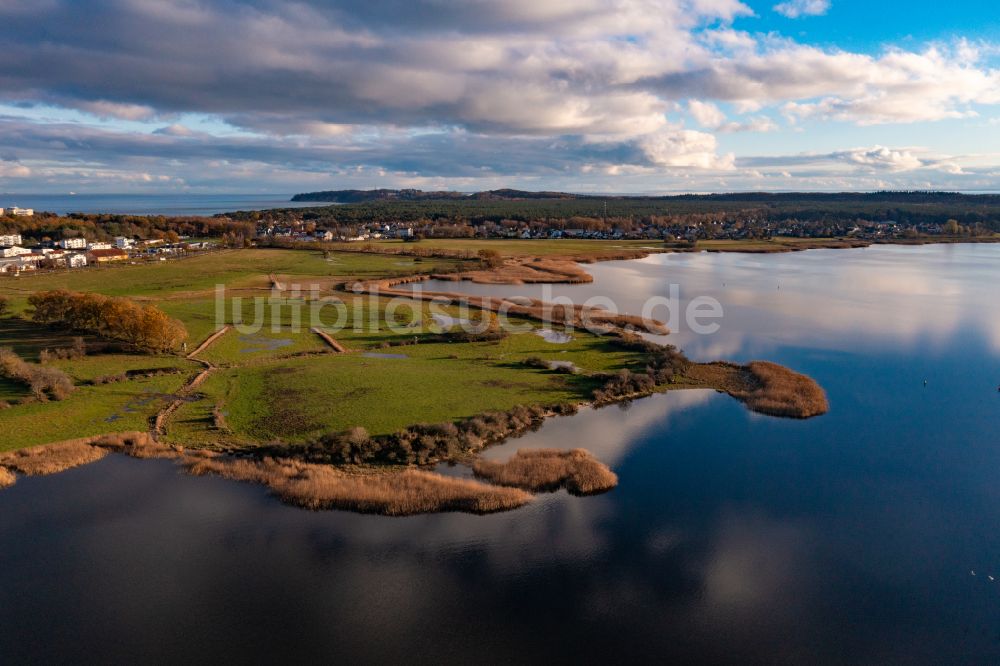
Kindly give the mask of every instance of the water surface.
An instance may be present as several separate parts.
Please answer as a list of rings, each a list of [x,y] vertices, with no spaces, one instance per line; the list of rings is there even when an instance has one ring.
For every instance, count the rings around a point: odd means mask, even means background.
[[[553,493],[518,511],[486,517],[452,514],[398,518],[308,512],[280,505],[260,487],[179,475],[170,462],[112,458],[54,477],[26,479],[0,494],[0,640],[7,662],[206,660],[460,663],[593,661],[679,663],[996,663],[1000,656],[1000,344],[1000,246],[929,246],[769,255],[672,255],[590,266],[597,282],[555,288],[563,293],[612,295],[630,308],[678,283],[683,303],[701,294],[718,298],[726,311],[718,333],[706,337],[680,327],[670,338],[698,358],[771,359],[814,376],[830,393],[831,413],[805,422],[749,414],[738,402],[709,390],[679,392],[548,421],[542,429],[486,453],[501,460],[521,447],[586,447],[616,471],[621,485],[609,494],[582,499]],[[450,290],[535,294],[534,288],[448,284]]]

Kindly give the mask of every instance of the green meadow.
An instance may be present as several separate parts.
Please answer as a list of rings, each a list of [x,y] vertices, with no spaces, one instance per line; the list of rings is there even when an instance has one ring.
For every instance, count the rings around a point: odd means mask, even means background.
[[[71,376],[77,388],[64,402],[28,400],[29,390],[9,379],[0,379],[0,401],[11,405],[0,411],[0,449],[10,449],[105,433],[147,429],[158,412],[181,397],[183,405],[167,419],[165,440],[189,446],[247,446],[277,442],[300,443],[330,432],[361,426],[373,434],[389,433],[415,423],[453,421],[491,410],[505,410],[520,404],[544,405],[588,401],[599,380],[592,374],[642,366],[641,355],[616,349],[608,340],[577,332],[568,343],[552,343],[530,332],[513,334],[494,342],[443,342],[429,303],[358,295],[336,289],[350,279],[404,275],[459,266],[460,261],[348,252],[265,249],[222,251],[175,260],[0,279],[0,294],[11,298],[15,316],[0,319],[0,347],[11,347],[26,360],[37,364],[43,350],[67,349],[76,335],[39,326],[26,319],[27,297],[34,291],[61,288],[129,297],[152,303],[187,326],[189,352],[224,325],[234,326],[197,357],[213,369],[201,386],[184,388],[204,367],[183,354],[157,356],[114,352],[48,362]],[[317,284],[317,291],[273,297],[270,288],[272,274],[285,286]],[[572,364],[579,372],[573,374],[525,365],[529,356]],[[350,353],[338,354],[310,328],[320,322]],[[467,315],[455,307],[434,307],[455,319]],[[225,285],[221,313],[215,287]],[[311,309],[319,305],[317,319],[312,319]]]

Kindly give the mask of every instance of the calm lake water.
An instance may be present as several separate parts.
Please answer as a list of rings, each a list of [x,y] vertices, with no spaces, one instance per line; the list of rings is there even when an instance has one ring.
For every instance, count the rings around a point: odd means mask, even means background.
[[[452,514],[393,519],[333,512],[313,513],[283,506],[259,487],[180,475],[170,462],[112,458],[48,478],[23,479],[0,495],[0,637],[5,663],[67,661],[296,661],[459,663],[477,662],[840,663],[997,663],[1000,658],[1000,309],[1000,246],[927,246],[771,255],[671,255],[591,266],[595,284],[560,287],[562,293],[611,295],[626,307],[680,284],[681,299],[713,295],[726,309],[720,332],[708,337],[681,330],[671,337],[698,358],[771,359],[814,376],[830,393],[831,413],[803,422],[753,415],[728,397],[708,391],[679,392],[549,421],[541,430],[487,453],[502,459],[521,446],[587,447],[619,473],[620,487],[596,498],[544,495],[526,509],[488,517]]]
[[[0,194],[0,207],[11,207],[15,206],[65,215],[71,213],[103,213],[145,215],[186,216],[210,215],[241,210],[263,210],[277,208],[293,208],[328,205],[314,202],[290,203],[291,195],[277,194],[165,194],[158,195],[106,194]]]

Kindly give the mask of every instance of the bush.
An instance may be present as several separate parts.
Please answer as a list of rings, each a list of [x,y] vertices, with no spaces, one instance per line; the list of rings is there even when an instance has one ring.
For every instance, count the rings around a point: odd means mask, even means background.
[[[61,400],[65,399],[76,389],[69,376],[59,370],[25,362],[10,349],[0,349],[0,375],[23,384],[31,390],[33,399],[43,401],[48,399]]]
[[[45,364],[55,360],[67,360],[83,358],[88,350],[82,337],[75,337],[71,347],[52,350],[43,350],[40,354],[40,363]]]
[[[318,461],[355,464],[387,463],[394,464],[428,464],[477,451],[489,445],[538,427],[551,410],[541,407],[518,406],[507,412],[488,412],[457,423],[418,424],[392,434],[371,437],[363,427],[323,436],[306,452],[306,456]],[[282,452],[287,455],[287,448]]]

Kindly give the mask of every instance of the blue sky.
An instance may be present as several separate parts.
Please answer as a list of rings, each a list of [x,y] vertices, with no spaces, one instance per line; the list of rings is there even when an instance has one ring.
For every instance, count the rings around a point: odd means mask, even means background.
[[[1000,190],[1000,9],[985,1],[926,2],[831,0],[384,0],[378,3],[356,0],[0,0],[0,192],[281,192],[354,187],[414,187],[471,191],[499,187],[615,192],[910,189]]]

